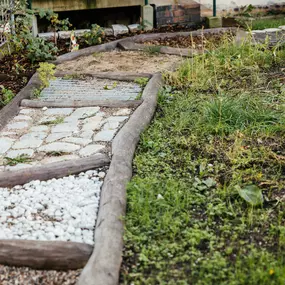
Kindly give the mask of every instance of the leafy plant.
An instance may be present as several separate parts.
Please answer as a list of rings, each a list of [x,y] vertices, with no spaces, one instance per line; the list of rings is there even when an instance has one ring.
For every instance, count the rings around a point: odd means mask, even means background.
[[[94,45],[101,44],[102,40],[105,36],[104,29],[99,26],[100,25],[94,24],[91,26],[91,30],[89,32],[85,32],[83,36],[85,43],[91,46],[92,45]]]
[[[68,18],[64,19],[59,19],[59,14],[55,13],[51,10],[50,9],[44,10],[46,9],[40,9],[38,12],[40,18],[46,18],[50,23],[54,33],[54,42],[56,46],[57,44],[57,39],[56,32],[60,30],[61,31],[65,31],[70,30],[68,29],[72,27],[72,24],[70,23]]]
[[[141,88],[144,88],[147,84],[149,80],[148,78],[142,77],[138,77],[140,78],[136,78],[134,81],[134,83],[138,84],[138,86],[139,84]]]
[[[4,87],[5,86],[0,86],[2,94],[2,98],[4,99],[0,100],[1,104],[5,106],[6,105],[15,97],[15,93],[11,90]]]
[[[159,53],[160,53],[161,47],[159,46],[147,46],[149,47],[145,47],[144,50],[144,51],[150,55],[155,55]]]
[[[47,152],[46,155],[50,157],[59,157],[64,155],[68,155],[71,153],[59,151],[53,151],[51,152]]]
[[[50,84],[50,80],[54,80],[56,77],[54,76],[55,72],[55,66],[54,64],[46,63],[47,62],[43,63],[43,62],[39,64],[39,69],[38,67],[37,71],[39,75],[39,78],[41,82],[41,87],[42,89],[48,87]]]
[[[261,205],[263,202],[263,197],[261,189],[255,185],[249,185],[242,188],[239,186],[237,186],[235,187],[239,194],[241,198],[242,198],[247,202],[253,206]]]
[[[21,155],[20,155],[14,158],[6,157],[5,158],[6,162],[5,164],[10,166],[14,166],[21,163],[27,163],[31,161],[31,158],[28,156],[24,154],[23,154]]]
[[[15,50],[15,52],[22,53],[33,63],[41,61],[52,60],[56,54],[58,50],[56,46],[52,43],[47,41],[44,39],[38,37],[34,37],[32,33],[32,22],[34,11],[23,8],[21,11],[21,15],[17,16],[15,20],[15,33],[12,33],[7,36],[8,44],[14,47],[9,50]]]

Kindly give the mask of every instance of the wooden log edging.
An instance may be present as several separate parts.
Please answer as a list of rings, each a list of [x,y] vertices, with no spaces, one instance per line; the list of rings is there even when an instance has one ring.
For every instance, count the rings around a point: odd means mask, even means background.
[[[28,267],[35,269],[54,270],[71,270],[83,268],[91,255],[94,247],[88,244],[71,242],[55,241],[43,241],[21,240],[0,240],[0,264],[9,266]]]
[[[147,85],[143,93],[143,102],[133,114],[115,138],[112,144],[112,151],[113,155],[110,167],[103,185],[99,210],[95,233],[95,245],[93,253],[82,273],[79,280],[78,285],[114,285],[118,284],[120,268],[122,260],[123,240],[124,225],[122,218],[125,214],[126,208],[126,186],[132,177],[132,163],[136,147],[142,132],[150,123],[155,111],[157,104],[157,97],[162,81],[162,77],[159,73],[154,75]]]
[[[84,101],[76,100],[52,101],[41,101],[25,99],[26,100],[22,100],[21,105],[22,107],[35,108],[41,108],[45,107],[50,108],[73,108],[88,107],[97,106],[101,107],[118,108],[131,108],[138,107],[142,102],[142,100],[127,100],[123,101],[117,100],[88,100]]]
[[[140,73],[120,72],[85,72],[80,71],[79,73],[67,71],[57,71],[55,74],[56,77],[73,76],[88,76],[97,78],[114,80],[123,81],[133,81],[138,78],[151,78],[153,74],[149,73]]]
[[[70,175],[78,174],[78,173],[93,169],[100,167],[106,166],[110,164],[110,160],[108,156],[104,154],[98,154],[85,158],[81,158],[73,160],[69,160],[61,162],[50,163],[45,165],[39,166],[35,166],[24,169],[13,171],[6,171],[0,172],[0,187],[13,187],[17,185],[23,185],[32,181],[36,180],[45,181],[54,178],[61,178]]]
[[[174,55],[185,57],[192,57],[199,54],[202,54],[203,52],[202,50],[187,48],[176,48],[165,46],[161,46],[158,52],[163,54]],[[139,44],[132,41],[125,41],[119,43],[118,46],[119,47],[125,51],[147,51],[148,48],[154,47],[154,45],[151,45]]]
[[[39,88],[41,84],[41,83],[38,77],[37,73],[32,76],[32,77],[26,86],[14,97],[12,101],[0,110],[0,132],[8,122],[15,116],[19,113],[20,104],[23,99],[27,99],[30,98],[31,94],[33,94],[33,90]]]

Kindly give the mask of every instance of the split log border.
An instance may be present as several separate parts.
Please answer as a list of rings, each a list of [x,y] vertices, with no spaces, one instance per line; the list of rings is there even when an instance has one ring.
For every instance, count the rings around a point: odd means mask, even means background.
[[[157,104],[157,96],[163,81],[161,73],[156,73],[149,82],[143,92],[143,103],[136,110],[114,139],[112,146],[112,152],[113,156],[109,170],[103,184],[99,210],[95,233],[95,244],[93,253],[82,273],[79,280],[78,285],[118,285],[120,269],[122,261],[123,242],[124,224],[122,218],[125,214],[126,210],[126,186],[132,177],[132,164],[137,144],[141,134],[150,123],[154,115]]]
[[[39,88],[41,84],[39,79],[37,73],[32,76],[32,77],[26,86],[14,97],[10,103],[3,107],[0,111],[0,132],[8,122],[19,113],[20,105],[20,104],[23,99],[27,99],[31,97],[31,94],[33,94],[33,90]]]
[[[13,187],[17,185],[23,185],[32,181],[37,180],[46,181],[50,179],[56,178],[61,178],[70,175],[78,174],[79,173],[100,167],[106,166],[110,164],[110,158],[105,154],[96,154],[85,158],[81,158],[73,160],[69,160],[60,162],[50,163],[45,165],[29,167],[29,168],[12,171],[8,171],[0,172],[0,187]]]
[[[55,241],[43,241],[21,240],[0,240],[0,264],[10,266],[23,267],[28,267],[33,269],[56,270],[71,270],[83,268],[86,264],[93,251],[93,246],[88,244],[71,242]]]
[[[153,74],[147,73],[140,73],[120,72],[81,72],[81,71],[77,73],[76,72],[64,71],[56,71],[55,76],[58,77],[72,76],[76,79],[77,75],[80,79],[80,76],[85,76],[98,78],[102,79],[106,79],[122,81],[131,81],[131,82],[138,78],[151,78]]]
[[[141,100],[128,100],[124,101],[116,100],[88,100],[84,101],[76,100],[54,101],[45,101],[24,99],[21,103],[22,108],[23,107],[34,108],[41,108],[45,107],[50,108],[71,108],[90,107],[95,106],[113,108],[134,108],[139,106],[143,101]]]

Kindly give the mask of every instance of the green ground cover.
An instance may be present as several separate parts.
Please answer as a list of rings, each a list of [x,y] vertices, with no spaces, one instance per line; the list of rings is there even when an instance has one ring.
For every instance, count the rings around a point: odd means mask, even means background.
[[[176,72],[165,75],[166,84],[159,96],[159,103],[156,115],[149,129],[143,133],[134,162],[135,174],[127,190],[128,205],[127,209],[124,257],[120,284],[225,284],[229,285],[246,284],[285,284],[285,230],[284,213],[285,185],[284,179],[285,161],[285,90],[283,86],[285,51],[281,49],[269,49],[266,44],[253,46],[246,42],[238,47],[225,37],[221,46],[211,53],[187,60]]]
[[[285,16],[284,18],[278,19],[257,19],[253,21],[252,22],[251,29],[254,30],[261,30],[269,28],[279,28],[277,27],[285,25]]]

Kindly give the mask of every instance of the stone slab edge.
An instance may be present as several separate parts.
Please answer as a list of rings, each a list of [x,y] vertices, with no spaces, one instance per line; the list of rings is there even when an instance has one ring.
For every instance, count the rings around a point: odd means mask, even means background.
[[[124,224],[122,218],[125,214],[126,210],[126,186],[132,177],[132,164],[137,144],[141,134],[150,123],[155,113],[157,102],[157,96],[163,81],[161,73],[156,73],[148,83],[143,92],[143,102],[136,110],[115,138],[112,144],[112,159],[111,164],[103,185],[99,210],[95,233],[95,245],[93,253],[82,273],[77,285],[118,285],[119,275],[122,259],[123,242]]]
[[[31,97],[31,95],[33,92],[33,90],[38,88],[42,85],[38,77],[37,73],[35,73],[32,77],[28,83],[12,100],[12,101],[0,110],[0,130],[3,129],[6,124],[15,116],[19,113],[20,104],[23,99],[27,99]]]
[[[177,36],[185,36],[185,37],[190,35],[195,36],[203,34],[216,34],[223,33],[231,31],[235,31],[238,29],[234,27],[227,27],[223,28],[205,29],[201,30],[184,32],[166,33],[143,34],[125,38],[117,40],[107,43],[101,45],[93,46],[59,56],[56,60],[51,62],[57,65],[67,61],[76,59],[83,56],[87,56],[97,52],[103,52],[110,51],[115,49],[119,43],[126,41],[132,41],[138,43],[142,43],[146,41],[158,39],[173,38]]]
[[[93,246],[88,244],[71,242],[55,241],[43,241],[21,240],[0,240],[0,264],[9,266],[28,267],[35,269],[54,270],[71,270],[83,268],[87,262],[93,250]]]
[[[105,154],[97,154],[86,158],[82,158],[60,162],[50,163],[45,165],[39,166],[35,166],[24,169],[12,171],[6,171],[0,172],[0,187],[13,187],[17,185],[23,185],[30,182],[35,180],[46,181],[53,178],[61,178],[69,175],[73,175],[82,172],[109,165],[110,161],[109,157]]]

